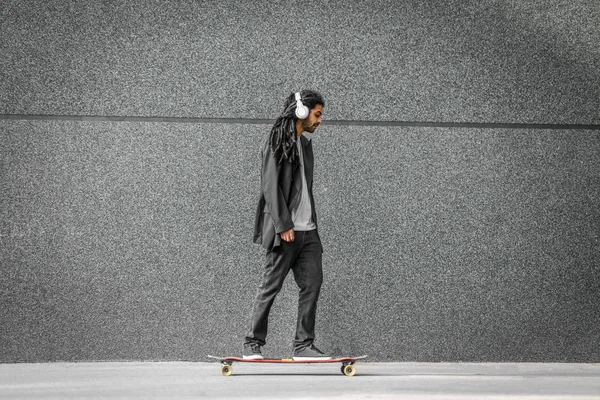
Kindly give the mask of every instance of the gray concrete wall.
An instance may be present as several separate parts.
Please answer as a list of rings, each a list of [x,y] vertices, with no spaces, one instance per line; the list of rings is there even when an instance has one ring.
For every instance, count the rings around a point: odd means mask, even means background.
[[[325,281],[318,316],[318,346],[337,354],[367,353],[375,360],[420,361],[599,361],[600,319],[600,130],[600,11],[596,2],[397,2],[389,1],[220,2],[176,1],[167,2],[3,1],[0,10],[0,266],[0,361],[109,360],[203,360],[205,355],[239,353],[250,307],[261,274],[263,251],[250,240],[258,189],[258,147],[288,92],[309,86],[326,95],[326,118],[333,122],[322,126],[314,137],[316,161],[315,194],[324,246]],[[290,277],[272,310],[267,356],[289,356],[293,336],[296,290]]]

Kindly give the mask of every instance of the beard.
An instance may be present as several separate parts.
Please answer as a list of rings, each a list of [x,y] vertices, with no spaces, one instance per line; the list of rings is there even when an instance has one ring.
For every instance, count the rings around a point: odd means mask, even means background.
[[[304,121],[302,126],[305,131],[312,133],[316,130],[317,126],[317,124],[310,124],[309,122],[305,121]]]

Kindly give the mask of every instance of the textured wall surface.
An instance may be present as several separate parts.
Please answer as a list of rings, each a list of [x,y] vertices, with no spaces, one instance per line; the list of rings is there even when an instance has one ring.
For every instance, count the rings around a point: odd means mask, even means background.
[[[600,138],[597,132],[482,130],[324,126],[314,140],[317,161],[316,196],[325,251],[325,281],[319,314],[319,344],[336,353],[369,353],[376,359],[425,360],[580,360],[598,360],[600,282],[598,225],[600,221]],[[257,147],[268,125],[125,123],[93,123],[66,121],[4,121],[1,126],[3,148],[2,217],[2,340],[4,360],[103,359],[197,359],[208,353],[238,352],[262,266],[262,251],[250,242],[258,182]],[[296,288],[290,278],[274,309],[267,352],[272,355],[289,355],[295,317]]]
[[[321,126],[313,138],[316,158],[315,196],[324,248],[325,279],[318,311],[317,346],[336,354],[369,354],[372,360],[427,361],[555,361],[600,362],[600,100],[600,9],[595,1],[451,1],[251,2],[161,1],[95,2],[83,1],[2,1],[0,17],[0,362],[75,360],[203,360],[206,354],[238,354],[263,265],[263,250],[250,243],[259,181],[259,144],[271,126],[258,121],[275,118],[287,93],[308,86],[322,91],[326,99],[325,117],[338,122]],[[294,332],[297,288],[290,276],[272,311],[266,355],[289,356]],[[414,121],[413,126],[353,124],[362,121]],[[107,116],[140,117],[138,121],[107,121]],[[481,123],[476,127],[443,127],[444,123]],[[526,124],[499,129],[489,123]],[[552,129],[537,129],[536,124],[554,124]]]
[[[500,1],[496,0],[410,1],[375,0],[365,1],[184,1],[144,0],[106,2],[49,0],[27,1],[3,1],[0,43],[0,113],[172,116],[228,118],[270,118],[288,92],[299,86],[320,89],[329,97],[328,118],[356,120],[508,122],[599,124],[600,97],[600,14],[596,0],[576,1]]]

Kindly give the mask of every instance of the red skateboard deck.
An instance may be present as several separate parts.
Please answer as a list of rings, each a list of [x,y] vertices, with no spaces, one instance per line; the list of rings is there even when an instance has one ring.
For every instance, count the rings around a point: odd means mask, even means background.
[[[208,357],[219,360],[221,363],[221,371],[224,376],[230,376],[233,371],[232,366],[233,362],[258,363],[280,363],[284,364],[315,363],[342,363],[341,372],[347,376],[354,376],[356,372],[354,365],[357,360],[361,360],[367,357],[366,355],[357,357],[342,357],[325,360],[303,360],[283,359],[246,359],[239,357],[219,357],[208,355]]]

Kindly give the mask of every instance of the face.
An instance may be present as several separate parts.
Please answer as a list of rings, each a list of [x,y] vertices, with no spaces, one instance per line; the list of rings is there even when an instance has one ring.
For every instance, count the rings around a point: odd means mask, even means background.
[[[311,109],[309,115],[306,119],[302,120],[302,126],[304,130],[308,132],[313,133],[316,129],[322,122],[323,105],[318,104],[313,108]]]

